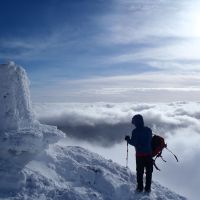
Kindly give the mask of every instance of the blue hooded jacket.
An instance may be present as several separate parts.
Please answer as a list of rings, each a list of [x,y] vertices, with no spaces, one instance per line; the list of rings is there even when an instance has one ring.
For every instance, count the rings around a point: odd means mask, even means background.
[[[130,140],[128,140],[128,143],[134,146],[135,146],[136,152],[136,156],[148,156],[152,154],[152,149],[151,145],[152,139],[152,130],[149,128],[144,126],[144,124],[143,119],[141,115],[135,115],[132,120],[132,122],[136,127],[132,132],[132,136]]]

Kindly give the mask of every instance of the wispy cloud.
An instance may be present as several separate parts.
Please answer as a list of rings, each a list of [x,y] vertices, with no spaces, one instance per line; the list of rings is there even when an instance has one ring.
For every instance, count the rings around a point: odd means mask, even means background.
[[[194,100],[198,99],[199,84],[200,48],[200,32],[198,24],[200,17],[198,10],[200,3],[194,0],[190,1],[172,1],[122,0],[114,0],[109,3],[109,9],[98,13],[86,14],[90,12],[85,12],[83,21],[78,20],[82,15],[74,12],[73,16],[64,15],[70,21],[59,23],[49,23],[50,31],[47,35],[40,37],[40,34],[32,35],[25,37],[14,36],[10,38],[0,38],[0,54],[1,58],[16,59],[20,62],[27,64],[31,72],[30,76],[33,84],[32,90],[32,94],[34,101],[77,101],[81,102],[94,101],[112,101],[116,102],[129,101],[165,101],[186,99],[189,100]],[[77,7],[72,6],[76,11]]]
[[[175,36],[175,29],[174,31],[175,26],[174,17],[177,18],[177,12],[181,8],[182,3],[175,1],[145,1],[147,0],[139,1],[126,1],[116,0],[115,5],[113,11],[110,15],[104,16],[103,23],[107,24],[106,28],[108,33],[111,37],[107,37],[110,42],[123,44],[136,43],[140,42],[142,43],[151,42],[152,38],[159,37],[165,37],[169,38],[170,37]]]
[[[115,5],[113,11],[110,15],[105,15],[102,19],[106,26],[107,30],[108,37],[108,41],[116,43],[122,43],[126,44],[139,42],[142,43],[150,42],[154,42],[153,38],[162,38],[162,42],[169,41],[168,39],[180,39],[199,38],[199,29],[197,25],[200,16],[198,10],[200,6],[199,2],[194,0],[189,2],[184,0],[182,1],[149,1],[145,0],[141,1],[115,0]]]
[[[142,73],[134,75],[124,76],[97,77],[86,79],[69,80],[61,79],[57,81],[56,85],[47,85],[40,90],[41,94],[35,95],[33,90],[33,97],[39,96],[38,100],[34,98],[34,101],[42,100],[43,98],[40,96],[46,95],[49,97],[45,99],[48,103],[50,101],[52,102],[56,99],[61,102],[95,102],[99,101],[110,102],[141,102],[141,100],[144,102],[164,102],[186,100],[192,101],[193,100],[197,100],[199,97],[199,93],[200,89],[199,85],[200,79],[199,73],[192,73],[189,75],[184,73],[180,74],[174,73],[168,73],[158,72],[154,73]]]
[[[102,37],[109,45],[121,45],[129,47],[132,46],[132,49],[128,48],[126,52],[121,52],[114,55],[110,58],[110,62],[114,64],[120,63],[123,64],[139,62],[159,69],[163,69],[167,71],[173,71],[188,70],[189,73],[191,70],[198,71],[200,63],[199,49],[200,43],[200,29],[198,24],[200,19],[200,15],[198,11],[200,7],[200,3],[194,0],[189,2],[184,0],[184,1],[126,1],[116,0],[116,5],[114,11],[110,15],[104,16],[103,21],[106,25],[105,28],[107,35],[106,37]]]
[[[143,49],[133,53],[128,53],[123,55],[119,55],[112,58],[110,62],[117,63],[123,63],[140,61],[151,65],[157,68],[161,69],[174,70],[178,70],[182,69],[187,70],[197,70],[199,69],[200,61],[200,57],[198,52],[200,51],[199,45],[200,43],[200,39],[195,39],[197,40],[193,40],[176,43],[177,44],[163,45],[162,47],[148,48],[143,48]]]
[[[62,50],[60,49],[67,48],[65,47],[75,41],[69,40],[71,39],[71,35],[76,34],[71,32],[69,36],[69,29],[67,26],[57,31],[56,29],[50,34],[46,35],[46,37],[42,36],[33,36],[31,35],[27,37],[19,37],[5,38],[1,38],[0,42],[0,46],[2,50],[0,52],[0,56],[5,58],[8,57],[12,59],[28,60],[41,59],[50,59],[52,58],[48,56],[53,53],[56,57],[58,49]],[[67,34],[69,38],[65,38]]]

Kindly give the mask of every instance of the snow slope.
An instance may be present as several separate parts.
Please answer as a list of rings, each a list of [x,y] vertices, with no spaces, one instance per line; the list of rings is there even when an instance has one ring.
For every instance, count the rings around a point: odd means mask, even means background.
[[[134,192],[135,186],[135,176],[129,170],[98,155],[79,147],[63,146],[56,142],[65,135],[55,127],[41,124],[37,121],[33,113],[30,99],[28,79],[25,70],[11,62],[0,66],[0,80],[2,83],[0,86],[0,175],[0,199],[3,200],[87,200],[121,200],[146,199],[169,200],[184,200],[185,198],[174,193],[156,183],[153,183],[151,195],[139,194]]]
[[[59,200],[109,200],[142,200],[146,199],[159,200],[185,200],[185,198],[178,195],[163,187],[157,183],[153,183],[152,187],[152,191],[150,195],[145,194],[139,194],[135,193],[135,175],[130,172],[130,170],[115,163],[110,160],[107,160],[97,154],[90,152],[82,148],[69,146],[65,147],[57,144],[55,145],[51,145],[49,149],[41,153],[26,165],[26,167],[22,170],[26,178],[26,184],[16,193],[12,195],[5,195],[0,198],[5,199],[17,199],[21,200],[25,199],[32,200],[38,199]]]

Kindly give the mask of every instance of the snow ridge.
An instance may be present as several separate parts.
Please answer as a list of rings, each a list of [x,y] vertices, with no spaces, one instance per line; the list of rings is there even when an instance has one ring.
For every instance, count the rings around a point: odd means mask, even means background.
[[[61,200],[67,199],[72,200],[83,200],[87,199],[92,200],[140,200],[144,199],[155,200],[185,200],[186,198],[180,196],[163,187],[157,183],[152,183],[152,191],[150,195],[144,193],[140,194],[135,193],[136,182],[135,181],[135,175],[130,170],[100,156],[80,147],[62,146],[57,144],[55,145],[51,145],[49,149],[44,152],[28,164],[24,170],[28,182],[21,192],[17,196],[24,200],[27,193],[30,200],[38,199]]]

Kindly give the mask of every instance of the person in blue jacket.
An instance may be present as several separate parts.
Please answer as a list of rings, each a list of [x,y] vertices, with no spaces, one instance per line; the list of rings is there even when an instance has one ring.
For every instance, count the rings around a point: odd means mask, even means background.
[[[133,116],[132,120],[132,124],[136,125],[135,126],[135,130],[134,128],[132,132],[132,137],[126,136],[125,139],[128,143],[129,144],[134,146],[136,151],[136,165],[137,187],[136,191],[141,192],[142,192],[144,188],[146,192],[150,192],[151,190],[151,185],[153,168],[152,149],[151,145],[152,137],[152,130],[149,128],[144,126],[144,121],[142,115],[136,114],[138,115]],[[146,170],[146,178],[145,189],[143,185],[143,180],[144,170]]]

